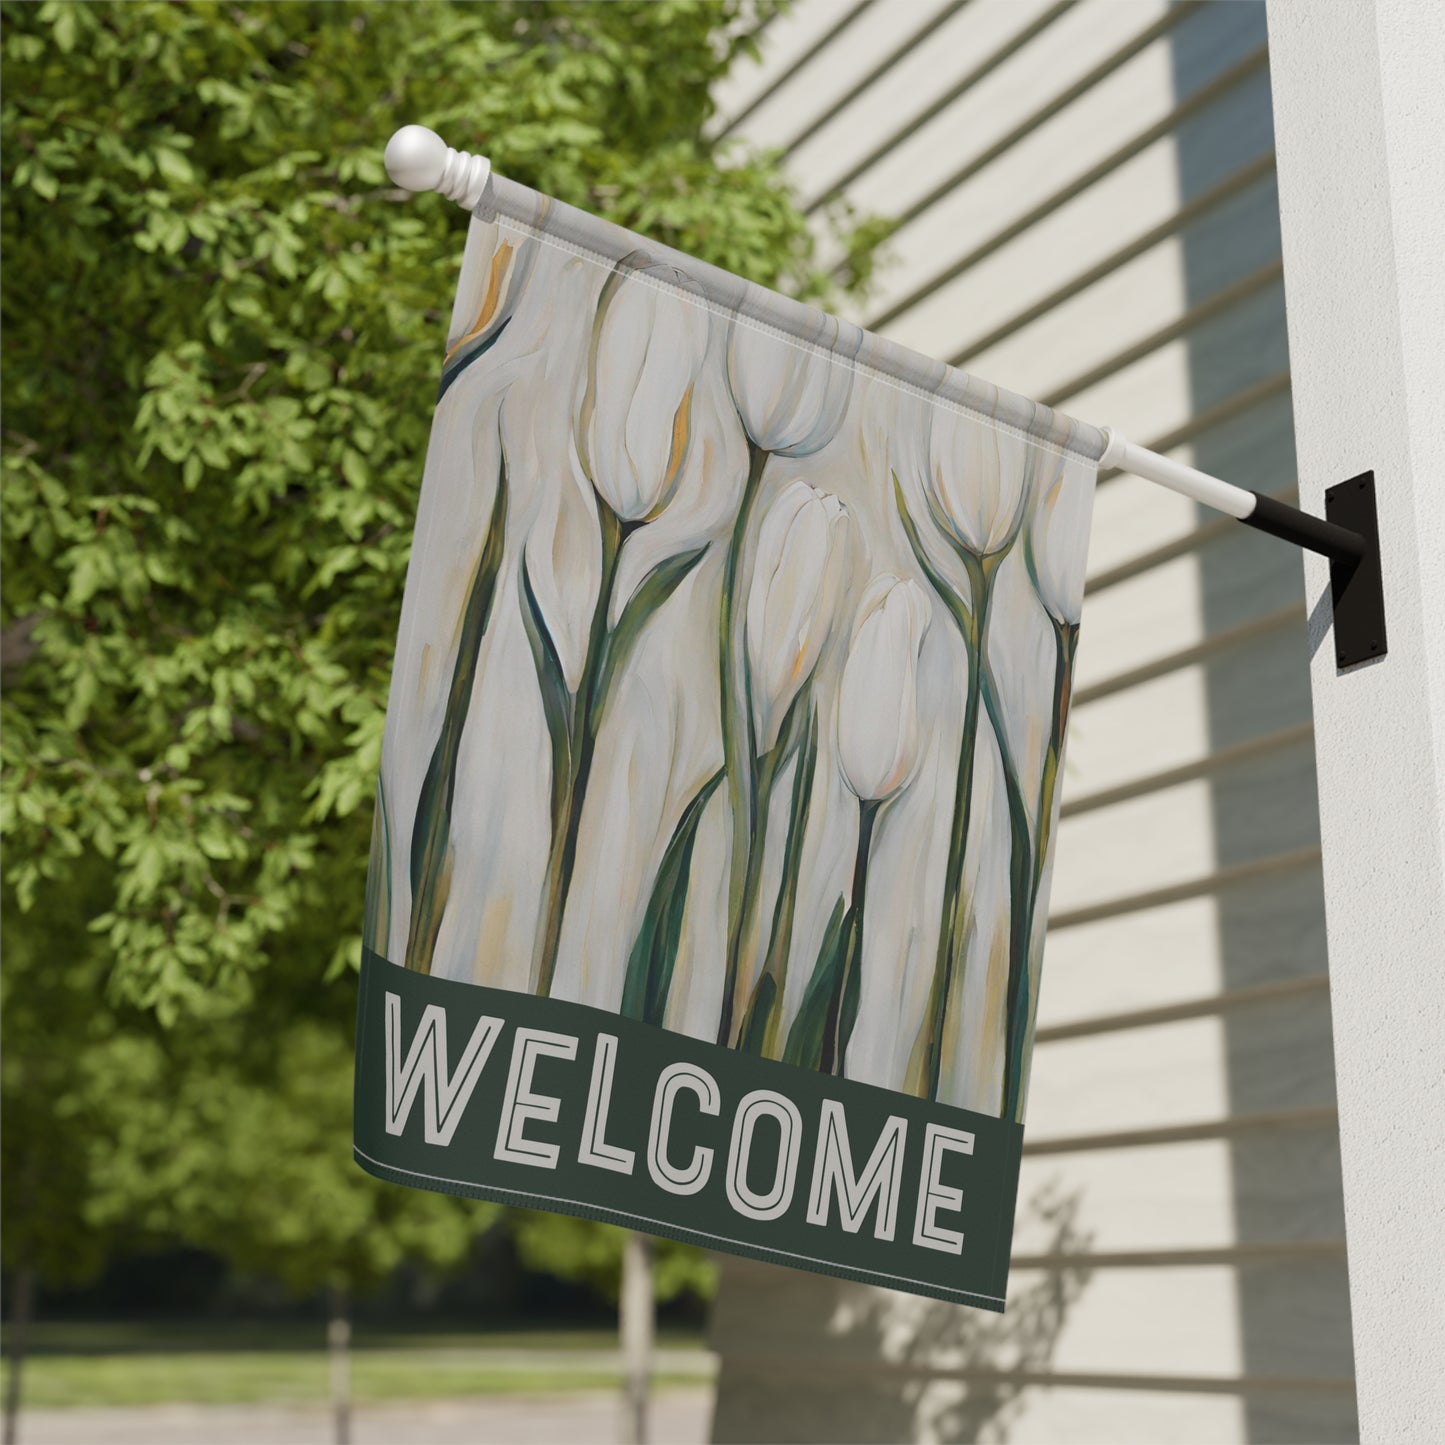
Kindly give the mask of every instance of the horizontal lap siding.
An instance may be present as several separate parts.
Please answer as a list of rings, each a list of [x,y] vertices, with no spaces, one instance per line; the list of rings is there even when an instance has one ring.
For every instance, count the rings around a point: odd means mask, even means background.
[[[1104,475],[1098,492],[1029,1108],[1009,1312],[999,1318],[729,1259],[713,1328],[722,1364],[717,1439],[1332,1440],[1356,1436],[1300,559],[1287,548],[1132,477]],[[1264,22],[1261,6],[1008,0],[872,5],[802,0],[764,32],[762,64],[740,67],[719,99],[738,136],[783,149],[804,197],[832,195],[890,216],[923,208],[895,237],[879,291],[852,314],[897,339],[1232,479],[1292,500],[1295,478]]]

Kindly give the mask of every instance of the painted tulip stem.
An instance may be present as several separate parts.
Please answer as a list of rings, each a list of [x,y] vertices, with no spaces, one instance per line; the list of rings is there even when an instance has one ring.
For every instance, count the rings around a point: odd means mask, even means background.
[[[1042,777],[1036,833],[1038,841],[1034,866],[1033,887],[1035,895],[1042,880],[1052,830],[1054,806],[1062,757],[1062,746],[1071,699],[1072,675],[1079,634],[1079,624],[1054,621],[1056,662],[1050,738]]]
[[[867,873],[875,822],[882,803],[878,800],[860,799],[857,843],[847,930],[844,968],[829,1003],[820,1067],[823,1072],[842,1076],[847,1046],[856,1014],[861,986],[861,970]]]
[[[1033,937],[1041,883],[1048,856],[1063,741],[1071,695],[1072,674],[1079,633],[1078,624],[1054,621],[1056,660],[1050,739],[1044,762],[1034,834],[1036,839],[1028,891],[1028,914],[1024,929],[1025,941],[1021,990],[1009,989],[1010,1010],[1007,1024],[1005,1117],[1014,1117],[1022,1104],[1023,1084],[1022,1069],[1026,1043],[1032,1029],[1038,1001],[1033,985]]]
[[[752,844],[747,854],[737,931],[730,933],[729,981],[733,996],[723,999],[730,1030],[729,1044],[740,1043],[745,1022],[744,1009],[754,984],[750,966],[746,971],[743,965],[756,957],[760,919],[759,914],[763,864],[765,860],[767,825],[774,785],[784,760],[782,746],[758,759],[753,775],[753,794],[756,820],[752,832]]]
[[[732,812],[732,832],[725,981],[717,1034],[718,1044],[729,1045],[733,1031],[736,989],[746,900],[761,866],[762,840],[754,834],[766,812],[758,807],[759,779],[752,711],[748,695],[744,622],[745,600],[738,585],[741,557],[763,472],[771,454],[749,439],[747,475],[727,555],[721,599],[721,722],[725,769]]]
[[[943,1050],[950,999],[956,990],[957,954],[963,947],[962,921],[966,905],[963,889],[979,711],[987,669],[985,629],[993,576],[1002,557],[981,559],[966,550],[955,547],[969,579],[973,608],[942,578],[924,546],[895,473],[893,483],[897,510],[913,554],[957,627],[965,647],[969,668],[965,710],[935,965],[926,1011],[908,1073],[910,1091],[936,1100],[942,1077]],[[1006,741],[1000,740],[1006,776],[1010,771]]]
[[[961,739],[937,953],[927,1014],[926,1097],[936,1101],[942,1078],[943,1048],[948,1013],[956,985],[956,975],[962,971],[964,939],[963,916],[967,903],[964,888],[964,866],[970,820],[981,688],[980,667],[987,643],[987,625],[993,566],[965,554],[965,563],[976,608],[970,617],[967,613],[958,619],[968,657],[969,675]]]
[[[502,456],[490,522],[464,606],[461,633],[441,730],[431,757],[418,801],[410,855],[411,908],[404,966],[422,972],[430,971],[449,890],[451,867],[450,829],[458,757],[473,692],[482,640],[489,625],[504,548],[508,500],[508,473],[505,452]]]
[[[900,519],[914,555],[937,593],[943,599],[970,650],[970,658],[981,699],[999,748],[1010,828],[1010,906],[1009,967],[1005,1011],[1004,1116],[1011,1117],[1018,1098],[1022,1035],[1013,1026],[1020,1013],[1028,1017],[1028,971],[1029,937],[1035,868],[1028,810],[1021,790],[996,683],[987,654],[987,640],[982,622],[938,572],[925,549],[895,475],[894,490]],[[939,959],[948,971],[947,988],[936,970],[925,1026],[922,1077],[910,1070],[918,1088],[937,1090],[937,1081],[932,1072],[935,1055],[941,1064],[941,1042],[945,1034],[948,995],[953,991],[953,945],[962,942],[962,850],[957,873],[946,874],[945,891],[953,890],[956,901],[951,914],[946,897],[942,929],[954,935],[946,955],[941,937]],[[986,613],[992,577],[1007,548],[984,559],[954,545],[969,575],[977,611]],[[964,748],[969,748],[969,722],[966,716]],[[978,722],[975,709],[971,731],[976,735]],[[960,825],[957,807],[954,820],[955,833]],[[967,819],[960,846],[966,845]],[[936,524],[941,520],[930,502]]]
[[[1005,1060],[1003,1093],[1005,1118],[1015,1118],[1021,1075],[1021,1060],[1018,1052],[1022,1037],[1014,1025],[1021,1014],[1026,1018],[1029,1005],[1029,933],[1032,909],[1033,850],[1029,815],[1014,762],[996,682],[985,655],[981,660],[983,701],[1000,751],[1010,831],[1010,912],[1009,961],[1005,1011]]]
[[[789,949],[795,915],[802,855],[817,758],[817,714],[810,701],[797,754],[782,867],[772,912],[767,947],[761,971],[750,991],[747,1008],[739,1027],[739,1047],[776,1059],[780,1045],[783,993],[786,984]],[[794,750],[791,721],[784,729],[784,740],[777,749],[784,759]]]
[[[561,806],[549,849],[536,971],[537,996],[549,996],[554,977],[564,912],[574,867],[581,816],[592,764],[603,697],[597,684],[607,662],[607,625],[620,548],[634,525],[623,522],[599,495],[597,502],[601,540],[602,565],[598,596],[589,633],[587,659],[571,707],[570,773],[560,799]]]

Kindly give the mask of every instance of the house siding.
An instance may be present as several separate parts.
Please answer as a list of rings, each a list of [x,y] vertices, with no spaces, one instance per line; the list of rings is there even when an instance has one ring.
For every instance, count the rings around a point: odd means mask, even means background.
[[[1098,494],[1030,1095],[1009,1310],[1002,1318],[729,1258],[712,1327],[721,1367],[716,1440],[1325,1441],[1357,1439],[1301,561],[1293,550],[1133,477],[1103,475]],[[893,263],[855,318],[899,340],[1237,482],[1293,500],[1295,475],[1264,5],[1126,0],[847,3],[802,0],[763,31],[761,63],[742,65],[719,94],[722,126],[754,143],[783,147],[802,195],[820,203],[838,192],[862,209],[911,218],[891,244]]]

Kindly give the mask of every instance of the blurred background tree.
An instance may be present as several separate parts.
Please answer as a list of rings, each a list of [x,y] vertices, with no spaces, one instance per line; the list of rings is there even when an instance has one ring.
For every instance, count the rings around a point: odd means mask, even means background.
[[[773,157],[720,148],[706,137],[710,89],[775,5],[712,0],[497,4],[5,4],[3,8],[3,695],[5,1262],[15,1281],[93,1274],[119,1240],[185,1239],[302,1289],[372,1282],[403,1258],[456,1261],[489,1212],[369,1181],[348,1162],[351,1027],[369,827],[388,678],[437,370],[467,222],[458,208],[391,189],[379,158],[393,128],[416,120],[491,158],[498,171],[770,286],[827,300],[820,246],[863,287],[880,225],[835,212],[812,230]],[[516,1225],[527,1262],[615,1288],[617,1237],[582,1221],[529,1220]],[[697,1256],[668,1249],[657,1275],[664,1288],[707,1288]]]

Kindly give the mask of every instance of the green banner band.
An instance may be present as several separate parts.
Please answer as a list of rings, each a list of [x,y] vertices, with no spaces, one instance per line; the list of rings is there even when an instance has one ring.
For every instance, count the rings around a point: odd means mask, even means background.
[[[1002,1312],[1024,1129],[1013,1122],[739,1052],[585,1005],[434,977],[394,965],[368,949],[364,953],[358,1016],[355,1153],[358,1163],[378,1177],[411,1186],[596,1219],[738,1255]]]

